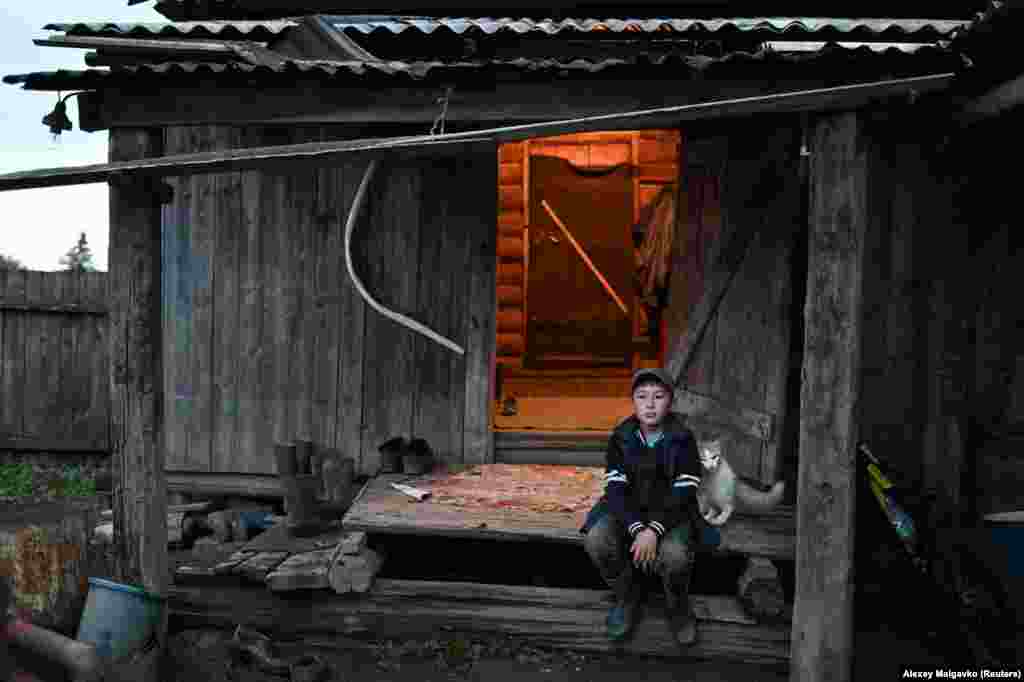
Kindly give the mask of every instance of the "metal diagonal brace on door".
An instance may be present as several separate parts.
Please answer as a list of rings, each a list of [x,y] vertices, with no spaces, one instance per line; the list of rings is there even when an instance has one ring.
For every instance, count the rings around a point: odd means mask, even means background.
[[[628,310],[618,295],[593,263],[581,246],[577,242],[569,231],[545,200],[541,200],[541,205],[548,213],[552,219],[565,235],[572,245],[580,257],[593,273],[624,314],[629,315]]]

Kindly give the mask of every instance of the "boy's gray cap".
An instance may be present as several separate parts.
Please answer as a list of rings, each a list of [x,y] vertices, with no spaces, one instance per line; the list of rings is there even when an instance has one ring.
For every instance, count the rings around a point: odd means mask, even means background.
[[[671,391],[674,390],[674,383],[668,372],[662,368],[644,368],[635,372],[633,376],[631,392],[634,391],[639,383],[644,380],[654,380],[662,384]]]

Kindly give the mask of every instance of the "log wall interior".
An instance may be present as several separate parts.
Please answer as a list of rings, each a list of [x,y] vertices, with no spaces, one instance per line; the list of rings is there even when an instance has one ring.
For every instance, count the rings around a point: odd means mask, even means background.
[[[526,321],[529,310],[527,284],[529,268],[529,226],[527,222],[529,195],[528,161],[531,156],[542,155],[563,158],[583,169],[629,163],[634,167],[634,221],[640,220],[642,209],[652,201],[661,188],[678,180],[681,137],[679,131],[669,130],[632,131],[576,134],[503,144],[499,147],[500,181],[498,211],[499,238],[498,243],[498,362],[504,366],[522,368],[526,342]],[[625,302],[634,312],[634,337],[641,334],[641,320],[637,313],[636,296]],[[634,355],[634,366],[643,361],[642,353]]]
[[[464,358],[378,314],[364,303],[346,273],[343,248],[344,225],[366,165],[355,161],[324,168],[294,167],[173,178],[174,198],[164,210],[166,375],[168,470],[176,471],[274,474],[273,443],[303,438],[357,459],[359,473],[376,472],[378,444],[395,435],[426,438],[441,458],[451,461],[490,461],[492,451],[487,403],[494,346],[496,158],[480,154],[453,160],[381,164],[352,237],[355,268],[371,295],[385,306],[418,320],[467,349]],[[243,128],[224,126],[180,126],[164,129],[169,153],[340,139],[342,132],[331,127]]]

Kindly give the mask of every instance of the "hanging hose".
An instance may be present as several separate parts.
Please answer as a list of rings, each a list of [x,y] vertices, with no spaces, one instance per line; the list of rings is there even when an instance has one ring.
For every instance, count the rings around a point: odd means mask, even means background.
[[[423,325],[399,313],[389,310],[372,298],[355,272],[352,261],[351,250],[351,238],[356,220],[364,202],[368,185],[376,170],[378,161],[371,160],[363,176],[347,218],[345,230],[345,256],[347,271],[357,290],[361,296],[371,307],[382,315],[450,349],[461,356],[465,354],[464,349],[450,340],[440,335]]]

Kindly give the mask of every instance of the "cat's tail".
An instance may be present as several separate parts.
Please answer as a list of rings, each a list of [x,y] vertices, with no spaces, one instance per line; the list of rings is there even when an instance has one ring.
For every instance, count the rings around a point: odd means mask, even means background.
[[[783,497],[785,486],[784,481],[777,481],[769,491],[761,491],[738,479],[736,483],[736,497],[744,509],[755,511],[767,511],[772,509],[780,503]]]

